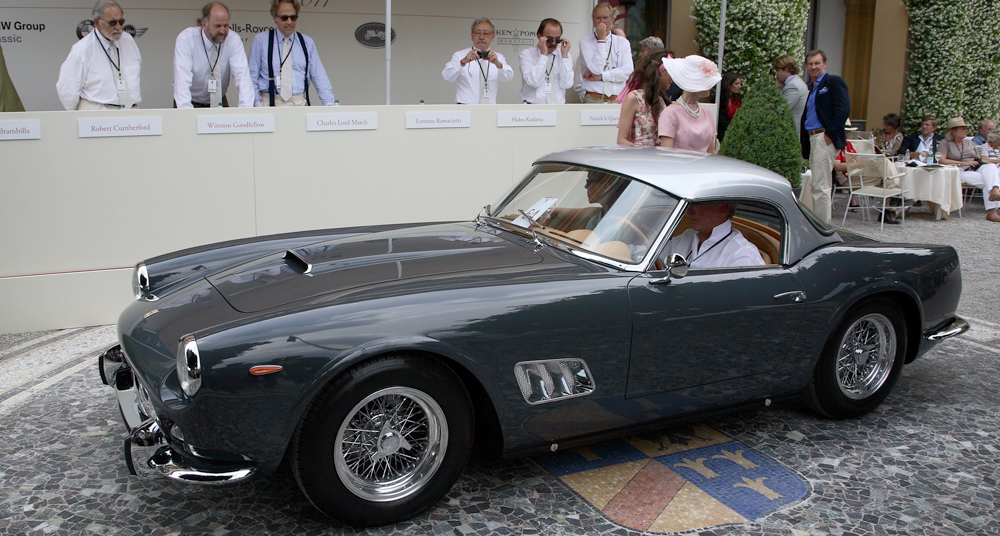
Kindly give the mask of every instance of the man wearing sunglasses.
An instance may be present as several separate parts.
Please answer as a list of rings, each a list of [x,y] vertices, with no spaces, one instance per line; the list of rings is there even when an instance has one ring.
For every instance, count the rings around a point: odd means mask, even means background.
[[[255,106],[309,106],[309,81],[313,83],[317,94],[324,105],[330,106],[335,104],[332,86],[317,53],[314,41],[309,37],[295,31],[301,6],[298,0],[272,0],[270,12],[276,24],[277,30],[270,30],[256,34],[251,49],[249,63],[251,79],[255,85]]]
[[[61,67],[56,87],[59,98],[67,110],[103,110],[130,109],[141,103],[140,79],[141,55],[133,37],[124,30],[125,21],[122,9],[118,3],[110,0],[101,0],[95,5],[93,11],[94,30],[75,44]]]
[[[227,7],[218,1],[205,5],[198,26],[185,29],[177,37],[175,46],[173,87],[175,108],[203,108],[228,106],[228,100],[225,96],[230,80],[235,81],[238,91],[238,107],[252,107],[254,103],[254,92],[242,39],[234,32],[229,32],[230,15]]]

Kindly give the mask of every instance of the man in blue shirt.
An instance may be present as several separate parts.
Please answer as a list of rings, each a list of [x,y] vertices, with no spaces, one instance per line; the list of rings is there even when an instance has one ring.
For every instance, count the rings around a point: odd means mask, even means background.
[[[331,84],[316,51],[315,43],[311,38],[295,31],[301,6],[298,0],[272,0],[270,11],[274,19],[278,31],[271,30],[257,34],[252,45],[249,61],[251,79],[255,87],[255,106],[304,106],[310,104],[308,92],[310,80],[316,89],[317,94],[324,105],[330,106],[336,104]]]
[[[850,104],[847,85],[841,77],[826,73],[827,59],[822,50],[812,50],[806,56],[806,66],[811,78],[810,90],[803,115],[800,136],[803,158],[809,158],[811,177],[802,184],[800,202],[811,210],[822,220],[829,223],[831,218],[832,177],[834,161],[837,155],[846,145],[845,125],[850,113]]]

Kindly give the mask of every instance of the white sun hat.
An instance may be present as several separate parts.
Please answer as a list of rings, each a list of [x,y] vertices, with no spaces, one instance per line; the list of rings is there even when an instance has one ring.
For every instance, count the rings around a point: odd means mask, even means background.
[[[707,58],[697,55],[690,55],[683,58],[663,58],[662,62],[672,79],[681,89],[690,92],[708,91],[717,85],[722,79],[716,64]]]

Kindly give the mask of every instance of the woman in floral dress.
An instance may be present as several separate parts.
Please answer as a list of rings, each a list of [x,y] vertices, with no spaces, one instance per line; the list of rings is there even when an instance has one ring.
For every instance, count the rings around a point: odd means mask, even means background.
[[[628,93],[622,103],[619,122],[617,143],[621,145],[660,146],[657,124],[657,118],[666,105],[662,95],[672,82],[662,63],[662,59],[667,56],[667,51],[656,48],[638,61],[630,85],[636,88]]]

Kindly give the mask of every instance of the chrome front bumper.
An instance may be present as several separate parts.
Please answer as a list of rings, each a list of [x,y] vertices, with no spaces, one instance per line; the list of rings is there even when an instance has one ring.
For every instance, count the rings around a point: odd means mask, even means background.
[[[195,448],[190,446],[191,454],[185,453],[171,445],[145,389],[137,380],[120,346],[116,345],[99,355],[98,366],[102,382],[114,388],[120,411],[129,434],[124,443],[124,452],[127,465],[131,474],[143,477],[161,476],[184,482],[204,484],[228,484],[240,482],[249,478],[256,472],[256,465],[249,461],[241,463],[221,462],[197,457]]]
[[[924,334],[925,339],[932,342],[936,342],[965,333],[970,329],[969,323],[965,320],[959,317],[955,317],[951,322],[933,333]]]

